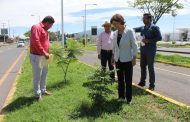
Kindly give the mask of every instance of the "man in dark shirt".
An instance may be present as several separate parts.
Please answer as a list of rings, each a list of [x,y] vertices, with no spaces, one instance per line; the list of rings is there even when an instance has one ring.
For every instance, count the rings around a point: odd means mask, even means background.
[[[154,60],[156,52],[156,42],[162,40],[162,38],[159,27],[153,24],[152,23],[152,15],[148,13],[145,13],[143,16],[143,23],[146,25],[141,27],[135,28],[134,27],[135,32],[140,32],[141,36],[143,37],[141,41],[140,52],[140,56],[141,56],[140,60],[141,72],[141,77],[140,81],[138,85],[143,86],[145,86],[145,82],[147,74],[146,71],[146,67],[148,64],[149,77],[149,81],[150,83],[149,88],[150,90],[154,90],[155,86],[155,77],[154,64]]]

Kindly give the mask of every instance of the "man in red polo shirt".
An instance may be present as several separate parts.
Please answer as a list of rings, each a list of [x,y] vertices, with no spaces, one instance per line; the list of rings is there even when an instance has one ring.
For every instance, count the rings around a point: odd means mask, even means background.
[[[49,59],[49,38],[48,29],[50,29],[55,21],[54,22],[54,18],[50,16],[46,16],[41,22],[37,24],[32,26],[31,30],[30,41],[30,61],[32,66],[33,76],[34,95],[35,98],[39,100],[42,100],[41,94],[47,95],[51,95],[51,93],[47,92],[46,89],[46,78],[48,71],[48,64],[42,64],[44,59],[46,60]]]

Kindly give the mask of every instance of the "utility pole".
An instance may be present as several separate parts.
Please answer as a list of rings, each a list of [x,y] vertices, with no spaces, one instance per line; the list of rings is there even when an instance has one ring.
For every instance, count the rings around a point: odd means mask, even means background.
[[[174,10],[172,11],[173,23],[173,41],[176,41],[174,40],[175,38],[174,39],[175,32],[175,18],[177,15],[176,11]]]
[[[87,9],[87,6],[90,5],[98,5],[96,4],[85,4],[84,13],[84,35],[85,41],[85,45],[86,47],[87,40],[87,36],[86,27],[87,29],[86,22],[87,24],[86,18],[87,14],[86,16],[87,11],[86,13]]]
[[[8,19],[8,34],[10,38],[10,21]]]
[[[63,6],[63,0],[61,0],[61,25],[62,39],[62,44],[64,49],[64,45],[65,41],[64,38],[65,40],[64,35],[64,13],[63,9],[64,11]]]
[[[4,32],[3,31],[4,39],[4,44],[5,42],[5,29],[4,31],[6,23],[2,23],[3,30]]]
[[[84,22],[84,35],[85,41],[84,44],[86,48],[86,41],[87,43],[86,34],[86,8],[87,4],[85,4],[85,9]]]

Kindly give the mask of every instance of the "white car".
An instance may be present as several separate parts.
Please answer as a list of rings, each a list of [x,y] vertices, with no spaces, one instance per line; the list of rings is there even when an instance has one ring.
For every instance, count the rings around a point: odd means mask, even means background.
[[[23,41],[18,41],[17,46],[18,47],[24,47],[25,45]]]

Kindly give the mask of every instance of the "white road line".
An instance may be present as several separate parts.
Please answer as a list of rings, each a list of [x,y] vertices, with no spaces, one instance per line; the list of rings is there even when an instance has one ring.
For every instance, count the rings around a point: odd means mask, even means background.
[[[154,68],[162,71],[168,72],[179,75],[186,76],[186,77],[190,77],[190,75],[188,74],[177,72],[164,69],[156,67]],[[139,62],[137,65],[141,66],[140,65]],[[97,54],[96,53],[96,55],[97,55]],[[139,68],[140,68],[140,67],[139,66]]]
[[[9,74],[12,70],[17,64],[22,57],[24,53],[25,50],[23,50],[18,57],[11,65],[4,74],[1,78],[0,81],[0,86],[1,86],[8,76]]]
[[[164,69],[156,67],[154,68],[162,71],[169,72],[175,74],[184,76],[189,77],[190,77],[190,75],[188,74],[181,73],[177,72]],[[138,64],[139,66],[140,66],[140,64]],[[139,67],[139,68],[140,68],[140,67]]]

